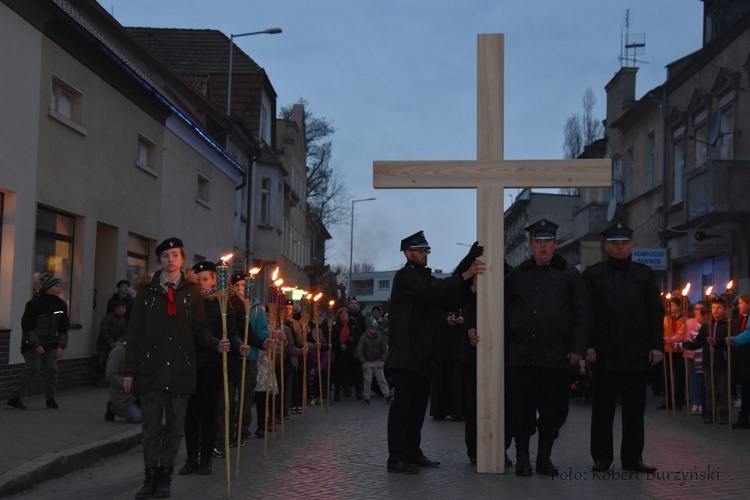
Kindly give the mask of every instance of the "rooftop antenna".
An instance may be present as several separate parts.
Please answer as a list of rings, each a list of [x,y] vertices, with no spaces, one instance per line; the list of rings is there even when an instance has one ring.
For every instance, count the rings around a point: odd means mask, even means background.
[[[626,9],[625,14],[625,24],[621,31],[621,43],[619,60],[622,67],[636,67],[636,63],[648,64],[648,62],[636,58],[645,53],[645,33],[637,33],[631,34],[629,31],[630,9]]]

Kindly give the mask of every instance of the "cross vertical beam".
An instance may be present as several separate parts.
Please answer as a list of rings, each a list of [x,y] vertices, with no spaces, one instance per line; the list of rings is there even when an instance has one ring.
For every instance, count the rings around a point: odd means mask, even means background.
[[[495,304],[504,304],[504,217],[492,216],[504,213],[504,187],[502,182],[477,188],[477,229],[478,239],[485,247],[483,258],[487,267],[486,279],[480,277],[477,282],[477,331],[481,339],[477,349],[477,472],[504,472],[504,348],[504,307],[487,307],[487,299],[491,298]],[[477,77],[477,160],[504,161],[504,118],[503,114],[504,88],[503,68],[504,36],[500,34],[492,36],[482,36],[478,37]],[[483,304],[479,305],[480,296]]]

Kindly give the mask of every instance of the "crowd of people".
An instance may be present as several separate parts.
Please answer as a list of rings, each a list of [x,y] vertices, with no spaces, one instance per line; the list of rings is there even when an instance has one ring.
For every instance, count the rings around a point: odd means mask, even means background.
[[[280,313],[244,295],[246,274],[231,275],[227,303],[221,308],[217,286],[217,264],[203,260],[186,270],[182,240],[170,237],[155,248],[160,270],[133,283],[122,279],[107,306],[97,342],[97,372],[106,377],[110,393],[104,417],[143,425],[144,483],[135,498],[168,498],[177,450],[184,437],[188,456],[178,475],[210,475],[212,462],[254,435],[259,439],[305,408],[353,397],[369,407],[374,392],[390,405],[387,424],[388,472],[413,474],[441,463],[426,456],[421,447],[421,431],[427,408],[433,420],[464,422],[466,451],[472,464],[477,464],[477,353],[482,334],[477,325],[476,276],[484,272],[483,247],[476,242],[449,278],[436,279],[427,265],[430,246],[421,230],[400,243],[407,263],[394,277],[388,315],[379,305],[365,313],[353,297],[325,316],[311,318],[289,299]],[[515,474],[522,476],[560,474],[552,459],[553,446],[566,419],[571,396],[591,403],[590,450],[594,471],[607,471],[614,463],[613,423],[618,402],[622,407],[621,467],[628,471],[655,472],[643,459],[647,386],[665,399],[660,408],[700,415],[706,423],[731,424],[734,429],[750,428],[750,295],[729,296],[715,294],[692,306],[678,290],[664,298],[652,270],[631,260],[631,229],[619,222],[602,232],[605,260],[580,272],[556,252],[558,226],[543,218],[527,228],[532,256],[514,269],[505,262],[505,466],[514,466],[507,452],[515,441]],[[25,410],[21,397],[39,370],[44,373],[47,408],[59,409],[55,400],[57,363],[67,344],[68,317],[65,302],[60,299],[60,279],[46,272],[24,312],[22,350],[26,364],[7,406]],[[730,379],[745,396],[736,422],[731,423]],[[539,432],[534,469],[530,457],[530,437]],[[228,391],[223,391],[222,360],[227,357]]]

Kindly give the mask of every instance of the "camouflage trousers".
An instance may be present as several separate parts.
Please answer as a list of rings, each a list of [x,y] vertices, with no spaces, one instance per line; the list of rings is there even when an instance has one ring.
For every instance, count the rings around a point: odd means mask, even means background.
[[[167,467],[174,466],[179,447],[184,436],[184,423],[187,405],[190,396],[163,391],[150,391],[139,394],[143,416],[142,427],[142,439],[145,467]]]

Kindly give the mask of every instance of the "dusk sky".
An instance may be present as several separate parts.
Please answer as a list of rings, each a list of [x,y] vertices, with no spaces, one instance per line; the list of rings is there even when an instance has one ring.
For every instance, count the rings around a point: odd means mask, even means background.
[[[235,43],[264,69],[278,95],[278,108],[306,99],[314,116],[331,120],[335,129],[332,165],[340,170],[353,200],[374,197],[375,201],[356,203],[354,233],[354,261],[372,263],[376,270],[398,269],[405,261],[398,245],[401,239],[422,228],[432,247],[429,264],[433,269],[452,270],[476,238],[476,203],[474,190],[375,190],[372,186],[372,162],[376,160],[464,160],[476,158],[476,46],[478,33],[505,33],[505,159],[560,159],[563,154],[563,127],[569,115],[582,112],[582,95],[590,87],[597,97],[596,118],[605,119],[605,86],[620,68],[621,42],[625,32],[626,9],[630,9],[630,35],[643,34],[646,51],[639,57],[636,98],[664,82],[666,65],[701,48],[703,3],[699,0],[464,0],[257,0],[98,0],[123,26],[208,29],[237,34],[279,27],[284,33],[236,38]],[[328,246],[328,263],[347,268],[349,259],[350,225],[329,228],[335,239]],[[506,207],[517,190],[506,191]]]

